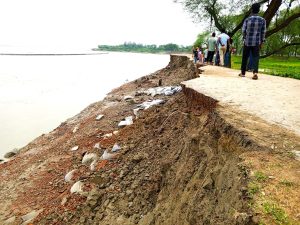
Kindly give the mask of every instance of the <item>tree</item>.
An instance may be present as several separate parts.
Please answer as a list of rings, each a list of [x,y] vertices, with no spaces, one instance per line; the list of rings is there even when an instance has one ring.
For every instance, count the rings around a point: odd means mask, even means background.
[[[293,24],[293,31],[289,31],[298,34],[298,38],[290,39],[283,35],[285,42],[282,42],[281,45],[273,46],[266,55],[272,54],[294,45],[296,49],[299,44],[299,36],[300,30],[299,26],[294,26],[294,23],[299,23],[300,11],[299,0],[241,0],[242,1],[234,0],[174,0],[174,1],[182,4],[185,10],[187,10],[192,16],[195,21],[210,22],[212,27],[213,26],[220,30],[224,29],[228,35],[232,38],[240,32],[244,21],[251,13],[251,6],[255,1],[261,4],[264,11],[261,15],[266,19],[267,31],[266,36],[267,40],[285,30],[285,35],[287,35],[288,27]]]

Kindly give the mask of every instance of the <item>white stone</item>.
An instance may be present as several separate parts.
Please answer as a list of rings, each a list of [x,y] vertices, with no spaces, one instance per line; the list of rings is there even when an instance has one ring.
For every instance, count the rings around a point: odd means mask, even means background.
[[[116,157],[117,155],[118,154],[108,153],[108,152],[106,149],[103,154],[100,158],[102,160],[110,160]]]
[[[94,146],[95,149],[101,149],[100,144],[101,143],[96,143]]]
[[[72,170],[65,175],[65,178],[64,178],[66,182],[71,182],[75,171],[76,171],[78,170],[74,169]]]
[[[93,161],[97,160],[98,157],[97,156],[95,153],[86,153],[83,158],[82,160],[82,164],[90,166],[90,165]]]
[[[21,217],[22,221],[23,219],[23,224],[27,224],[28,223],[38,216],[43,210],[42,209],[37,211],[35,210],[34,210],[27,214]]]
[[[133,124],[133,117],[131,116],[129,116],[124,119],[126,120],[122,120],[118,125],[120,127],[128,126],[129,125]]]
[[[81,194],[83,192],[82,187],[83,189],[83,183],[80,181],[76,181],[78,182],[74,183],[70,190],[71,193],[77,193]]]
[[[71,148],[71,151],[75,151],[79,149],[79,146],[75,146]]]
[[[101,114],[97,116],[96,119],[96,120],[100,120],[105,116]]]
[[[116,143],[115,143],[112,149],[112,152],[116,152],[120,150],[122,148]]]
[[[78,131],[79,127],[77,126],[73,129],[73,133],[76,133]]]

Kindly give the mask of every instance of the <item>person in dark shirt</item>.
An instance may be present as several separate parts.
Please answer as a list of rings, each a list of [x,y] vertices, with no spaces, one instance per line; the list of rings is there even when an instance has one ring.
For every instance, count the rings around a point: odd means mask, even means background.
[[[244,43],[242,59],[241,72],[238,76],[245,77],[247,67],[247,63],[249,56],[249,55],[251,51],[253,62],[253,75],[252,79],[256,80],[258,79],[257,72],[258,74],[259,56],[259,52],[262,46],[262,45],[265,41],[266,27],[266,23],[265,19],[257,15],[260,9],[260,3],[256,3],[252,5],[252,15],[246,19],[244,21],[242,30]]]
[[[194,48],[196,47],[193,47],[193,55],[194,63],[196,64],[198,60],[198,52],[199,48],[198,47]]]

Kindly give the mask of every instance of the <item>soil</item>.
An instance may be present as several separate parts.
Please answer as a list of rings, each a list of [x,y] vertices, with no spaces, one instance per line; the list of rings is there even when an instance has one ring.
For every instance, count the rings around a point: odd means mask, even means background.
[[[165,68],[126,84],[110,92],[104,100],[91,105],[76,116],[68,120],[51,132],[37,138],[26,146],[11,160],[0,165],[0,221],[4,222],[15,217],[13,222],[6,224],[22,224],[22,216],[35,210],[43,210],[31,223],[36,224],[144,224],[188,225],[205,224],[275,224],[284,219],[275,217],[273,211],[265,211],[266,203],[272,203],[284,211],[286,224],[297,224],[300,218],[299,199],[299,179],[300,165],[292,151],[300,148],[300,138],[285,128],[271,124],[253,115],[238,111],[230,106],[224,107],[197,92],[183,86],[183,92],[168,96],[161,95],[152,97],[141,92],[151,87],[177,85],[184,81],[197,77],[196,68],[188,57],[171,55],[170,62]],[[116,142],[122,147],[113,160],[99,160],[93,171],[81,162],[85,153],[95,153],[100,157],[105,150],[110,151]],[[144,101],[158,98],[166,101],[163,105],[154,106],[146,110],[140,110],[132,125],[119,129],[118,123],[127,116],[134,116],[133,108]],[[70,188],[78,180],[84,183],[83,192],[71,194]],[[72,169],[77,169],[71,183],[65,182],[64,177]],[[132,100],[123,100],[126,95],[134,96]],[[99,114],[105,115],[101,120],[95,120]],[[254,183],[258,188],[257,193],[252,191]],[[79,146],[78,150],[70,151],[75,146]],[[98,142],[100,147],[94,148]],[[104,135],[112,134],[109,138]]]

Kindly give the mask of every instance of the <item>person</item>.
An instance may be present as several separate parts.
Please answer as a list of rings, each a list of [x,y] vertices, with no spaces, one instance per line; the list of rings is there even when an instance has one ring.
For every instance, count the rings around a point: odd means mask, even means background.
[[[207,63],[208,57],[208,48],[206,47],[204,51],[204,63]]]
[[[201,49],[199,49],[198,52],[198,59],[199,63],[203,64],[203,55]]]
[[[250,50],[249,58],[247,66],[247,71],[253,71],[253,59],[251,51]]]
[[[251,17],[246,18],[243,24],[242,31],[244,43],[243,50],[242,59],[241,72],[238,76],[245,77],[247,62],[251,51],[253,63],[253,75],[252,79],[257,81],[258,77],[258,74],[257,76],[258,71],[259,61],[259,52],[262,46],[262,45],[265,41],[266,27],[266,23],[265,19],[259,16],[258,15],[260,8],[260,3],[256,3],[251,6],[252,11],[252,15],[249,16]]]
[[[193,47],[193,51],[192,49],[194,62],[196,65],[198,58],[198,47]]]
[[[224,29],[220,29],[221,33],[218,38],[218,46],[220,58],[220,65],[223,66],[224,66],[224,58],[227,48],[228,45],[229,47],[229,41],[230,37],[226,34]]]
[[[232,49],[231,48],[233,41],[231,38],[229,38],[227,46],[226,52],[224,58],[224,66],[226,67],[230,67],[231,63],[231,53]]]
[[[211,36],[207,41],[208,45],[208,52],[207,59],[207,63],[213,64],[213,59],[216,49],[217,38],[215,37],[216,35],[214,31]]]

